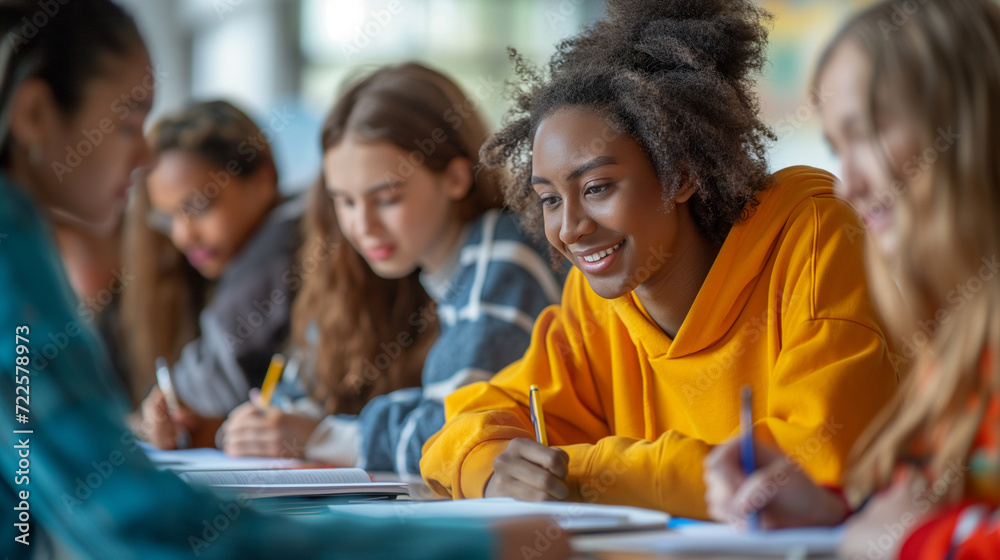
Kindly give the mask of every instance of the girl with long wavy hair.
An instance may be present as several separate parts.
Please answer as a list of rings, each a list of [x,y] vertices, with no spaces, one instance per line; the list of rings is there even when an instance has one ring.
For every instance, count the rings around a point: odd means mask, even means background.
[[[1000,7],[988,0],[930,0],[911,13],[901,12],[896,3],[883,0],[852,18],[828,46],[816,70],[814,91],[824,92],[820,107],[826,136],[843,163],[840,193],[856,206],[874,243],[868,259],[879,305],[912,368],[902,392],[861,437],[846,478],[847,501],[832,500],[786,456],[761,445],[757,472],[746,479],[738,472],[736,444],[719,447],[707,461],[708,497],[714,517],[740,522],[754,510],[766,528],[839,521],[875,489],[880,491],[849,522],[842,552],[863,557],[940,558],[1000,557],[997,517],[988,514],[1000,504],[1000,458],[997,441],[1000,428],[1000,372],[996,354],[1000,346],[1000,226],[996,223],[1000,210],[1000,107]],[[898,283],[906,304],[896,303]]]
[[[479,169],[479,151],[489,133],[472,100],[447,76],[417,63],[381,68],[350,86],[335,103],[323,128],[324,180],[312,193],[305,252],[333,233],[337,244],[328,262],[306,277],[294,310],[294,338],[312,351],[312,375],[305,379],[312,410],[260,411],[249,405],[235,411],[225,425],[225,450],[235,454],[277,454],[287,449],[310,458],[415,476],[418,472],[422,446],[444,423],[444,398],[457,388],[489,377],[519,357],[527,347],[534,318],[547,306],[558,300],[562,279],[549,262],[542,244],[527,239],[513,216],[503,211],[496,176]],[[400,389],[415,372],[420,372],[420,386]]]

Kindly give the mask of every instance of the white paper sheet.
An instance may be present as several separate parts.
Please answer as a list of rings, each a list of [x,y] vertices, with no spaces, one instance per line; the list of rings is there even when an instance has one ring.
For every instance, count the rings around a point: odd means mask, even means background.
[[[171,470],[176,472],[195,471],[265,470],[270,469],[283,469],[296,468],[302,466],[304,462],[293,459],[282,459],[270,457],[232,457],[217,449],[203,448],[176,450],[161,450],[144,443],[139,444],[159,470]]]
[[[340,504],[328,506],[333,510],[347,514],[384,518],[407,519],[418,519],[422,517],[495,520],[544,515],[553,516],[563,529],[575,533],[633,530],[665,527],[671,516],[661,512],[632,507],[610,506],[576,503],[546,502],[542,503],[524,502],[508,498],[477,499],[433,501],[416,501],[358,504]]]

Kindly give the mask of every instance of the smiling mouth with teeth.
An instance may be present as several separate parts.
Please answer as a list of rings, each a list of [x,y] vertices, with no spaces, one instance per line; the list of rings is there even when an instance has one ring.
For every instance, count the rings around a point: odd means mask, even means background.
[[[586,262],[593,263],[599,261],[604,258],[611,254],[621,246],[624,240],[614,246],[608,249],[600,251],[591,255],[583,257]]]

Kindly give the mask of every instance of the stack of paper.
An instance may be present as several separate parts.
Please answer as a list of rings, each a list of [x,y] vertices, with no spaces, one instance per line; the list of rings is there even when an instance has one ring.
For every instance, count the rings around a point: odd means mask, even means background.
[[[181,478],[190,484],[204,486],[223,492],[239,492],[250,498],[277,497],[356,496],[370,499],[374,497],[394,497],[409,494],[409,485],[398,481],[385,481],[375,482],[364,470],[349,468],[307,468],[307,464],[300,460],[262,457],[231,457],[217,449],[160,450],[146,444],[141,444],[143,449],[157,468],[177,472]]]
[[[383,482],[373,482],[370,476],[362,469],[350,468],[331,468],[325,469],[223,471],[191,471],[180,473],[180,477],[191,485],[198,485],[220,490],[241,492],[251,498],[291,496],[374,495],[408,495],[408,487],[405,483]]]

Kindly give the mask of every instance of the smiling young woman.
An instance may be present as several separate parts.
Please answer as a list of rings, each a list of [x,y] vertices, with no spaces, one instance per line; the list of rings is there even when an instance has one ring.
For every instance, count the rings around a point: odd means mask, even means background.
[[[638,505],[689,517],[706,517],[702,463],[709,450],[737,433],[740,388],[752,386],[756,437],[794,454],[810,474],[827,484],[839,485],[848,452],[859,434],[897,389],[896,372],[864,279],[863,245],[848,235],[860,227],[852,210],[834,196],[832,175],[813,168],[795,167],[768,174],[764,153],[771,133],[758,114],[751,76],[763,67],[769,15],[751,1],[670,1],[610,0],[607,17],[557,48],[547,81],[515,56],[526,80],[508,125],[484,146],[485,162],[514,171],[504,190],[507,202],[542,230],[555,251],[573,263],[561,303],[540,315],[526,356],[490,381],[462,388],[447,400],[448,424],[423,448],[422,475],[434,489],[457,498],[505,495],[531,500],[566,499]],[[551,448],[533,442],[526,393],[532,383],[540,386]]]
[[[1000,96],[1000,9],[992,0],[929,0],[900,22],[897,2],[882,0],[851,18],[826,48],[814,73],[815,90],[827,94],[819,108],[825,135],[843,167],[839,193],[857,208],[874,243],[868,258],[878,304],[894,334],[908,343],[913,364],[899,399],[892,401],[859,441],[845,480],[853,506],[868,502],[847,521],[841,556],[916,559],[1000,558],[1000,513],[1000,361],[1000,281],[994,264],[1000,245],[996,216],[1000,213],[1000,135],[1000,111],[992,100]],[[739,474],[736,445],[725,445],[712,452],[706,463],[711,511],[722,520],[737,512],[757,511],[763,526],[786,527],[838,520],[845,507],[828,497],[829,491],[794,466],[784,454],[762,446],[758,455],[759,475],[748,479]],[[760,492],[778,476],[786,480],[775,492]]]

